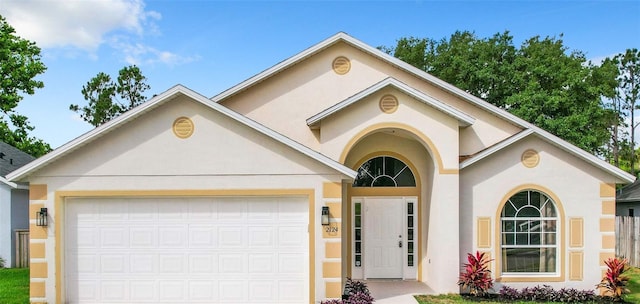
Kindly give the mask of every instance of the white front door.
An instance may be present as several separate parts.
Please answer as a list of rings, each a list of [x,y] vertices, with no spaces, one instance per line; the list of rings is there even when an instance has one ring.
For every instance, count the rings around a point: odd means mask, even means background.
[[[367,198],[364,203],[364,239],[365,243],[364,258],[364,278],[403,278],[403,246],[405,242],[403,238],[404,222],[404,206],[402,198]]]

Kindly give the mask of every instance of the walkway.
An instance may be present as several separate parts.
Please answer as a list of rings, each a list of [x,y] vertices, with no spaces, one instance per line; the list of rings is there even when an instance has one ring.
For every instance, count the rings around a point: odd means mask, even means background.
[[[423,282],[413,281],[391,280],[379,280],[371,279],[369,280],[364,280],[371,294],[374,298],[376,304],[416,304],[417,302],[413,296],[416,294],[434,294],[434,291]]]

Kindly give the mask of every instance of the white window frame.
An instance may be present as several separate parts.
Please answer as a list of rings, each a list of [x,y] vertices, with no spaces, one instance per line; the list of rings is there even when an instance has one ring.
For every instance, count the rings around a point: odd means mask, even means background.
[[[503,255],[503,251],[503,249],[516,248],[555,248],[555,272],[508,272],[503,269],[504,260],[497,266],[500,267],[502,277],[558,277],[561,273],[561,248],[560,243],[561,232],[561,219],[559,215],[559,211],[557,205],[549,195],[539,190],[528,189],[517,192],[509,198],[500,211],[500,252],[497,254]],[[516,221],[539,221],[542,228],[543,221],[555,221],[556,228],[554,232],[555,244],[551,245],[545,245],[542,238],[539,245],[521,245],[503,244],[503,240],[505,233],[503,223],[510,221],[514,223],[514,243],[517,230],[515,225]],[[517,209],[510,199],[523,192],[527,192],[527,204]],[[539,217],[518,217],[517,215],[523,208],[533,208],[537,209],[540,215]],[[531,192],[536,192],[546,198],[540,209],[531,204]],[[555,217],[543,216],[541,211],[549,202],[553,208],[555,213]],[[502,216],[503,212],[509,203],[517,211],[514,217],[506,217]],[[526,232],[529,236],[527,241],[530,242],[530,236],[532,231],[528,229]],[[544,230],[540,232],[543,238],[546,232]],[[503,256],[503,259],[507,257]]]

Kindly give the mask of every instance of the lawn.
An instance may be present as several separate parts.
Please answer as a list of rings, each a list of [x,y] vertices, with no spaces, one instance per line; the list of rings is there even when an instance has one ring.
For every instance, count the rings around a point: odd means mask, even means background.
[[[455,294],[446,295],[428,296],[429,295],[416,296],[417,301],[421,304],[433,303],[436,304],[455,304],[459,303],[468,304],[472,303],[495,304],[504,303],[489,299],[485,300],[480,300],[468,298]],[[631,292],[630,294],[626,295],[625,300],[628,303],[640,303],[640,268],[632,268],[624,274],[630,277],[629,285],[628,286]],[[527,302],[522,301],[518,302],[513,302],[518,304],[539,303],[537,302]]]
[[[29,268],[4,268],[0,270],[0,303],[7,304],[18,304],[29,303]]]

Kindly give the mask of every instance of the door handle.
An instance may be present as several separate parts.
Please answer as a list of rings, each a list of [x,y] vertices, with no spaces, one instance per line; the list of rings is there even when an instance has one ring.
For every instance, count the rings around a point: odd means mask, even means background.
[[[403,244],[402,246],[402,241],[400,241],[402,240],[398,241],[398,247],[401,248],[402,248]]]

